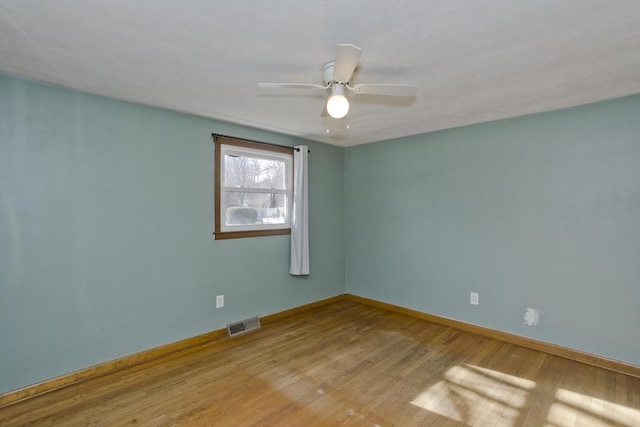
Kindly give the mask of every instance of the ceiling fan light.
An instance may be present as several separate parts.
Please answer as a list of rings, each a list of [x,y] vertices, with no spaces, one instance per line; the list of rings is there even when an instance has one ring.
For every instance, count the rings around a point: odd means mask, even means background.
[[[328,114],[332,117],[338,119],[345,117],[349,110],[349,103],[347,99],[344,95],[344,87],[340,84],[335,84],[332,88],[332,94],[329,98],[326,106]]]

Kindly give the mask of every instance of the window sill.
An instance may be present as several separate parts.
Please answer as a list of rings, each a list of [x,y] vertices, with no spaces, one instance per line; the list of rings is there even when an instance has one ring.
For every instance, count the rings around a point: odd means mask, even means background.
[[[290,235],[291,233],[290,227],[286,229],[264,230],[240,231],[222,232],[218,232],[214,233],[215,240],[220,240],[241,238],[254,237],[270,236],[281,235]]]

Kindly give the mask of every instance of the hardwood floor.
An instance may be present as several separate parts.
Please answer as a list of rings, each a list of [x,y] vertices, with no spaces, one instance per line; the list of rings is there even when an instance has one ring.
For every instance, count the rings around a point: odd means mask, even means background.
[[[77,384],[1,408],[0,425],[108,426],[135,425],[162,426],[492,426],[640,426],[640,379],[464,332],[400,314],[346,300],[288,317],[266,325],[258,331],[181,351],[159,359]]]

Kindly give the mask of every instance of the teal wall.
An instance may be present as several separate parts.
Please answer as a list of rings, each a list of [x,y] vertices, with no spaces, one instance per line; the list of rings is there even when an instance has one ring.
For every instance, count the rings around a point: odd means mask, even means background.
[[[640,365],[640,96],[344,149],[236,125],[105,98],[0,75],[0,393],[120,357],[223,327],[227,323],[256,315],[261,316],[347,292]],[[289,238],[285,236],[218,241],[213,240],[213,155],[212,132],[293,146],[303,143],[310,145],[311,277],[299,278],[288,275]],[[527,306],[543,312],[540,326],[521,326]],[[215,295],[225,294],[225,308],[215,310]],[[480,306],[469,305],[471,291],[480,293]]]
[[[344,293],[344,149],[155,108],[128,103],[0,75],[0,393],[113,359],[224,327],[229,322],[273,313]],[[310,145],[310,205],[311,277],[301,278],[289,276],[289,236],[281,236],[220,241],[213,240],[213,132],[292,146],[303,143]],[[215,310],[215,296],[225,294],[225,308]]]
[[[346,155],[346,292],[528,337],[640,365],[640,95],[605,102],[350,148]],[[523,315],[528,306],[543,312],[539,327],[523,326]],[[469,305],[469,292],[479,292],[480,306]]]

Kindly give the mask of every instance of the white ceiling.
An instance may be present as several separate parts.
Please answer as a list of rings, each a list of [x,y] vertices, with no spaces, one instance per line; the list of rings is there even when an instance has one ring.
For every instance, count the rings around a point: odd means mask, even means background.
[[[640,0],[597,0],[363,1],[268,1],[122,0],[118,1],[36,0],[0,0],[0,72],[48,82],[93,93],[247,125],[342,146],[349,146],[587,103],[640,92]],[[406,83],[418,85],[418,95],[411,99],[361,95],[353,98],[349,116],[339,120],[321,116],[326,94],[315,91],[276,92],[257,88],[257,82],[322,83],[321,67],[334,57],[337,43],[352,43],[364,49],[353,83]]]

